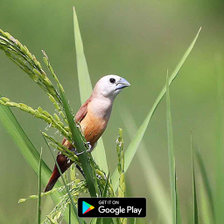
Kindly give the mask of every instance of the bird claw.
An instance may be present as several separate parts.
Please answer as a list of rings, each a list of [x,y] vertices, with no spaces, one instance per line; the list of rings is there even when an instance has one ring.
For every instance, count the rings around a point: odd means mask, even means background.
[[[85,151],[83,151],[79,153],[77,152],[74,154],[77,156],[82,155]]]
[[[91,146],[90,142],[86,142],[85,145],[87,148],[87,150],[85,151],[90,152],[92,148],[92,144]]]
[[[76,148],[72,148],[71,151],[74,152],[75,155],[78,156],[83,154],[84,152],[91,152],[92,147],[90,143],[91,142],[87,142],[85,145],[87,146],[87,150],[85,151],[85,150],[81,152],[77,152]]]

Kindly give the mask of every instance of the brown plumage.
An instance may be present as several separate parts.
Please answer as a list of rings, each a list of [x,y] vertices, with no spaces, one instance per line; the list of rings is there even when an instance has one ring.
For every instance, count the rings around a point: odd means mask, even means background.
[[[130,85],[126,80],[118,76],[114,75],[107,75],[100,79],[95,86],[92,94],[88,100],[81,106],[75,117],[75,121],[80,123],[81,128],[87,142],[89,142],[91,146],[91,151],[93,150],[98,140],[105,130],[107,126],[110,116],[114,100],[118,93],[125,87]],[[67,157],[62,154],[58,154],[56,159],[62,173],[63,173],[71,166],[72,162],[68,161]],[[51,190],[57,181],[60,176],[57,166],[55,165],[50,179],[45,189],[45,192]],[[74,148],[72,144],[68,140],[64,139],[62,144],[70,150]]]

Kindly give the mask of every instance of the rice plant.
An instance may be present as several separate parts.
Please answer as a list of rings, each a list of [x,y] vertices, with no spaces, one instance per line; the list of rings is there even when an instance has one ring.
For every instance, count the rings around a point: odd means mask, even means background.
[[[170,99],[169,90],[172,83],[179,73],[184,63],[188,57],[194,46],[201,30],[200,28],[197,34],[183,56],[171,75],[167,78],[166,83],[143,121],[141,126],[135,130],[136,134],[128,146],[125,146],[122,133],[127,130],[119,129],[119,132],[116,145],[118,158],[117,168],[113,171],[108,169],[106,154],[102,138],[99,142],[97,148],[91,153],[84,153],[79,156],[74,154],[46,132],[41,132],[46,143],[46,147],[51,153],[55,160],[52,148],[56,149],[66,156],[82,168],[85,177],[84,180],[76,177],[74,166],[65,176],[61,174],[62,183],[58,182],[53,190],[45,193],[41,193],[41,183],[46,185],[50,175],[50,170],[39,152],[32,143],[9,107],[16,108],[46,123],[48,127],[57,131],[75,145],[79,153],[88,150],[88,145],[80,129],[79,124],[74,122],[74,115],[69,103],[66,92],[56,74],[45,51],[42,51],[44,63],[48,71],[44,70],[42,65],[28,49],[28,48],[8,33],[0,30],[0,49],[4,51],[7,57],[19,66],[48,96],[56,111],[52,113],[43,109],[41,106],[34,108],[23,103],[16,103],[5,97],[0,97],[0,120],[16,143],[21,153],[31,167],[38,175],[38,189],[37,194],[20,199],[18,203],[23,203],[29,200],[37,200],[38,205],[37,220],[38,223],[59,223],[64,219],[66,223],[86,223],[86,220],[79,218],[77,214],[77,200],[80,195],[85,193],[92,197],[127,197],[126,189],[125,174],[130,166],[154,114],[164,95],[166,94],[168,146],[171,194],[171,200],[169,200],[169,194],[162,189],[160,178],[152,168],[149,174],[154,175],[158,181],[157,185],[151,186],[151,190],[154,194],[154,201],[159,205],[158,201],[164,200],[164,205],[161,211],[157,205],[158,212],[162,218],[162,223],[178,224],[182,223],[181,216],[181,210],[179,204],[177,175],[178,176],[175,165],[175,151],[174,149]],[[74,31],[77,61],[78,78],[81,102],[83,103],[91,93],[92,89],[91,81],[89,73],[75,8],[73,8]],[[212,195],[209,190],[210,188],[201,156],[196,150],[196,155],[202,175],[202,184],[204,194],[208,196],[207,205],[213,208]],[[192,164],[192,182],[193,194],[192,198],[194,207],[192,208],[194,224],[199,223],[198,212],[198,203],[197,186],[194,167]],[[128,222],[141,223],[142,219],[129,220],[125,218],[93,218],[88,223],[102,223],[125,224]],[[46,197],[51,196],[55,203],[54,209],[45,217],[41,217],[41,197]],[[207,216],[212,220],[213,214],[220,224],[223,220],[221,212],[216,204],[216,210]],[[143,169],[147,169],[146,160],[142,165]],[[151,175],[146,176],[150,186]],[[220,188],[224,183],[217,180]],[[194,158],[194,148],[192,145],[192,158]],[[149,216],[144,220],[150,220]]]

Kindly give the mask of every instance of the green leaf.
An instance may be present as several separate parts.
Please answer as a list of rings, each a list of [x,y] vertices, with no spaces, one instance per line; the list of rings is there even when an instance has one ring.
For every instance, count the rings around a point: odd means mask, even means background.
[[[107,196],[107,192],[109,188],[110,177],[110,173],[108,173],[105,186],[102,196],[102,197],[106,197]]]
[[[112,218],[98,218],[97,217],[96,224],[106,224],[106,221],[110,224],[112,223]],[[106,181],[105,187],[103,191],[102,197],[106,197],[107,195],[107,190],[108,192],[110,178],[108,177],[110,176],[109,173],[108,173]]]
[[[179,206],[179,201],[177,189],[177,182],[175,161],[174,150],[173,136],[172,123],[171,110],[170,99],[169,86],[168,75],[167,73],[166,90],[166,105],[167,121],[167,125],[168,145],[169,165],[170,186],[171,190],[171,200],[172,210],[173,222],[174,224],[178,224],[181,223],[180,211]]]
[[[41,177],[42,161],[42,148],[41,150],[39,162],[38,178],[38,199],[37,208],[38,210],[37,209],[38,219],[38,224],[42,223],[41,222]]]
[[[223,83],[223,71],[224,73],[223,64],[223,58],[222,60],[221,56],[217,62],[217,100],[216,125],[216,134],[215,161],[215,178],[216,182],[215,197],[215,219],[216,223],[224,223],[224,214],[223,210],[224,204],[224,171],[224,137],[224,116],[223,118],[224,111],[224,107],[223,96],[224,92]]]
[[[196,148],[195,151],[197,161],[199,170],[201,175],[202,182],[204,191],[204,194],[206,194],[208,199],[205,201],[208,202],[209,210],[211,213],[212,217],[209,219],[213,219],[213,221],[215,216],[214,205],[214,201],[212,193],[211,186],[209,182],[208,175],[206,170],[205,165],[202,158],[200,151]]]
[[[88,69],[88,67],[85,56],[83,46],[83,44],[79,27],[79,25],[75,9],[75,7],[73,7],[73,11],[74,29],[75,45],[76,49],[77,63],[78,77],[79,83],[79,87],[81,100],[81,104],[85,104],[84,103],[90,96],[92,92],[92,86]],[[96,149],[92,152],[94,158],[101,169],[106,173],[108,173],[108,167],[105,150],[102,138],[100,138],[97,145]]]
[[[18,147],[21,153],[24,157],[27,162],[38,175],[39,164],[39,161],[40,157],[39,153],[35,147],[25,133],[21,126],[12,112],[8,107],[0,105],[0,120],[2,124],[6,129]],[[51,175],[51,171],[44,161],[43,160],[42,165],[41,180],[44,185],[46,185]],[[56,192],[50,196],[52,197],[52,198],[56,204],[59,203],[63,194],[62,192]],[[74,223],[78,220],[77,219],[73,212],[72,214],[72,219]],[[66,210],[65,217],[64,217],[67,222],[68,222],[68,214]],[[57,182],[56,187],[60,187],[61,186],[60,182]]]
[[[72,114],[71,110],[66,98],[65,94],[59,85],[60,95],[62,100],[63,106],[69,125],[72,135],[73,140],[75,144],[77,152],[80,153],[79,158],[80,161],[82,166],[85,177],[86,178],[87,186],[89,190],[91,197],[96,197],[96,191],[94,183],[92,169],[88,160],[87,155],[86,149],[83,142],[81,133],[75,123],[74,118]]]
[[[173,223],[176,224],[176,183],[176,172],[175,163],[174,152],[173,137],[172,124],[171,113],[170,102],[169,89],[168,76],[167,74],[166,91],[166,104],[167,104],[166,108],[167,118],[167,126],[168,142],[168,146],[169,164],[169,173],[170,179],[171,197],[172,211]]]
[[[158,214],[160,215],[161,223],[172,224],[171,206],[170,201],[169,195],[168,195],[161,178],[160,177],[154,165],[152,160],[149,155],[149,150],[148,148],[142,140],[141,144],[141,148],[136,155],[138,159],[138,164],[141,169],[139,172],[143,175],[145,182],[146,187],[148,190],[148,194],[152,199],[157,209]],[[131,139],[135,132],[136,134],[137,127],[133,118],[128,110],[126,110],[120,114],[124,115],[122,117],[124,121],[125,129],[128,133]]]
[[[140,127],[137,132],[135,136],[132,140],[127,149],[125,153],[125,172],[126,172],[135,154],[144,135],[150,121],[153,115],[161,101],[166,91],[166,86],[164,86],[164,87],[158,96],[156,100],[148,114]],[[169,79],[169,85],[171,85],[173,81],[177,76],[184,63],[192,50],[195,44],[201,30],[201,28],[200,28],[194,39],[183,56],[176,68],[174,70]],[[114,190],[116,190],[118,186],[119,174],[117,170],[115,170],[112,176],[112,182]]]
[[[218,223],[213,221],[212,219],[210,207],[209,201],[207,196],[208,196],[206,191],[205,188],[205,187],[200,177],[199,179],[199,189],[198,194],[199,192],[200,206],[200,211],[201,215],[202,223],[208,224],[212,224],[216,223],[218,224]]]
[[[191,172],[192,170],[192,191],[193,207],[192,211],[193,217],[193,223],[191,224],[199,224],[198,216],[198,212],[197,197],[196,188],[195,175],[194,158],[194,152],[193,141],[193,137],[191,134],[191,159],[192,167]]]
[[[87,64],[84,52],[82,39],[79,27],[78,19],[76,14],[75,7],[73,7],[73,11],[74,29],[75,44],[76,50],[77,62],[78,78],[80,90],[80,93],[81,103],[84,104],[84,102],[88,99],[92,92],[92,87],[90,78]]]
[[[180,210],[180,204],[179,200],[180,202],[179,197],[177,185],[177,181],[174,183],[176,184],[175,189],[176,187],[176,210],[177,208],[176,212],[176,216],[177,214],[176,219],[176,223],[178,224],[182,224]]]

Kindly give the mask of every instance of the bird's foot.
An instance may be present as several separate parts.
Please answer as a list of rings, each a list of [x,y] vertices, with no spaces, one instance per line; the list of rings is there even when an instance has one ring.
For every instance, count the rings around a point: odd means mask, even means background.
[[[92,144],[91,146],[90,142],[86,142],[85,145],[87,149],[86,151],[89,152],[91,152],[92,148]]]
[[[77,156],[78,156],[82,155],[85,151],[83,151],[79,153],[77,152],[74,154]]]
[[[85,145],[87,149],[86,148],[86,152],[91,152],[92,150],[91,151],[92,147],[90,143],[91,142],[87,142]],[[85,151],[79,152],[77,152],[76,148],[74,148],[70,150],[73,151],[76,156],[82,155]]]

